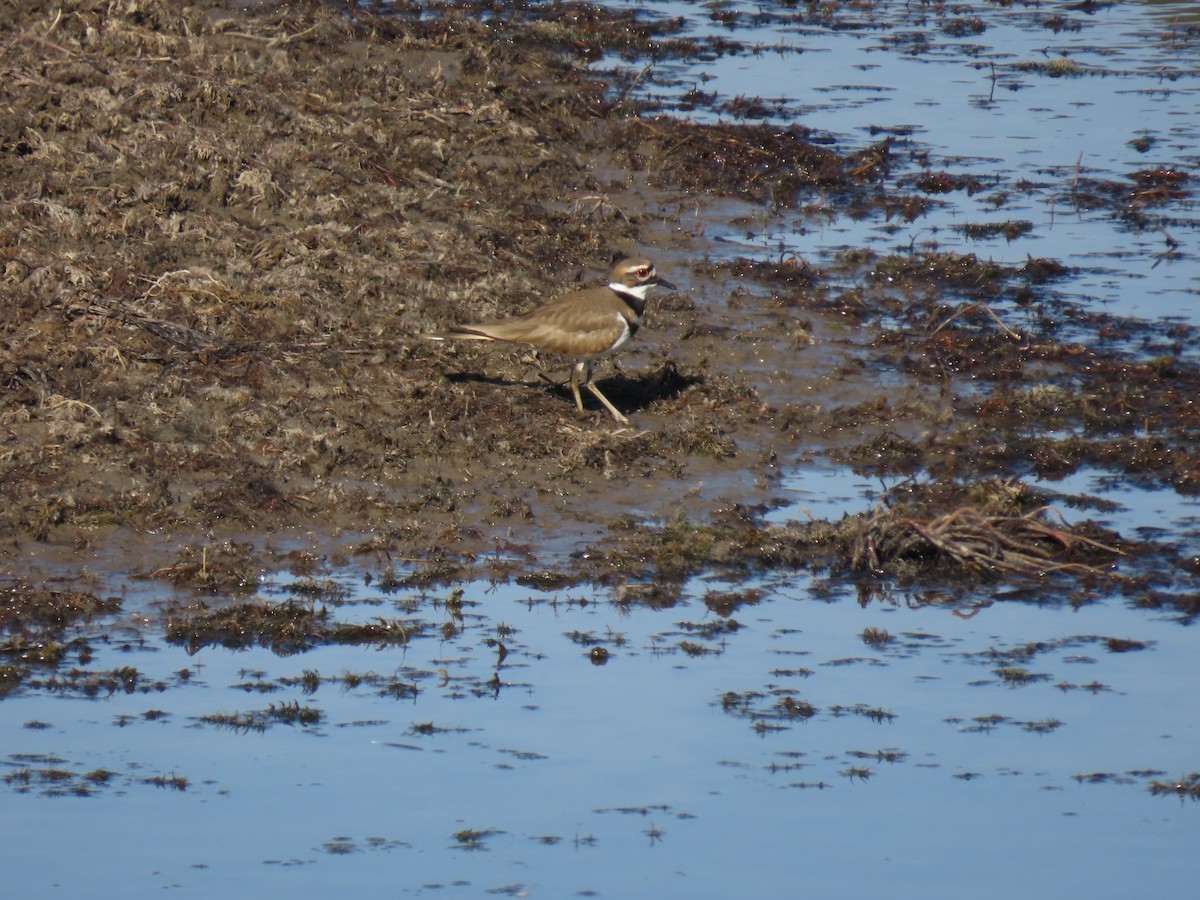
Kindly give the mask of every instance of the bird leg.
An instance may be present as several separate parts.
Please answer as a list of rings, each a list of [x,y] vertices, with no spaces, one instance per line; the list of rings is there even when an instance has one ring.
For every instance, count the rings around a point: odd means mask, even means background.
[[[570,387],[579,411],[583,413],[584,409],[578,385],[580,376],[585,370],[588,364],[581,362],[577,362],[572,369],[570,380]],[[589,371],[587,380],[590,384],[590,373]]]
[[[629,421],[626,416],[619,412],[613,405],[600,391],[592,381],[588,380],[585,385],[593,394],[607,409],[616,421],[621,424],[628,425]]]
[[[592,380],[591,363],[579,362],[573,366],[570,383],[571,389],[579,411],[584,412],[579,386],[580,376],[584,376],[584,385],[603,405],[618,423],[627,425],[630,421],[601,393]]]

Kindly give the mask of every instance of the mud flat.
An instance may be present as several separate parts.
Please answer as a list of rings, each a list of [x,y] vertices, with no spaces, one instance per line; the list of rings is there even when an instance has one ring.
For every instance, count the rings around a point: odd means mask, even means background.
[[[1147,332],[1145,354],[1062,341],[1050,308],[1026,323],[1005,323],[991,303],[1037,304],[1041,287],[1070,273],[1055,259],[1010,268],[956,253],[847,253],[820,268],[793,256],[773,264],[713,256],[693,218],[719,214],[723,199],[802,206],[814,197],[916,219],[934,188],[885,191],[882,179],[914,151],[886,136],[867,148],[816,145],[803,127],[689,124],[638,106],[582,67],[604,51],[713,52],[672,35],[674,27],[575,3],[491,18],[397,7],[384,16],[339,4],[125,2],[5,6],[0,159],[6,216],[0,226],[4,292],[0,357],[4,574],[21,586],[52,573],[133,572],[202,591],[251,590],[264,572],[359,558],[385,575],[423,584],[477,574],[554,583],[644,581],[713,564],[742,569],[809,565],[875,576],[944,571],[960,578],[1073,573],[1152,590],[1153,575],[1119,566],[1151,557],[1176,572],[1196,563],[1045,511],[1055,499],[1010,479],[1097,463],[1188,493],[1200,487],[1200,458],[1194,444],[1200,372],[1178,352],[1192,334]],[[573,409],[562,363],[518,348],[445,347],[419,339],[432,328],[526,309],[539,297],[599,278],[615,254],[645,252],[683,289],[656,300],[636,346],[599,383],[634,424],[617,429],[601,408]],[[884,505],[843,521],[765,526],[758,515],[778,500],[781,472],[820,457],[902,483]]]

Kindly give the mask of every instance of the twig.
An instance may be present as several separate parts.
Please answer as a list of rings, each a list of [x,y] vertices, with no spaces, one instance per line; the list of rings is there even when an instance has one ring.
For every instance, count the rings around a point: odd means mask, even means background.
[[[976,301],[959,310],[940,324],[930,333],[929,338],[933,337],[957,318],[978,308],[982,308],[993,320],[1007,336],[1019,342],[1024,342],[1024,337],[1020,334],[1007,327],[990,306],[982,301]]]
[[[57,409],[65,406],[78,407],[91,412],[99,420],[103,422],[104,418],[100,412],[93,406],[83,401],[70,398],[66,398],[56,395],[50,398],[49,405],[51,409]]]
[[[96,315],[117,320],[143,329],[172,343],[190,350],[200,348],[227,351],[235,348],[231,344],[206,334],[196,329],[166,320],[153,318],[124,301],[113,299],[98,298],[72,307],[84,313]]]
[[[654,64],[647,64],[632,80],[625,90],[622,92],[617,105],[623,105],[627,100],[629,96],[644,77],[652,68]]]

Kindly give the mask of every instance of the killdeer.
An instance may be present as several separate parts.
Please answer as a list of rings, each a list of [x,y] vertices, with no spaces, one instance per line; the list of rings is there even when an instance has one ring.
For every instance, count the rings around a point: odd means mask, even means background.
[[[611,270],[607,286],[580,290],[564,295],[521,315],[505,319],[461,326],[443,332],[424,335],[426,339],[498,341],[526,344],[575,359],[570,385],[578,410],[584,409],[579,388],[580,382],[600,401],[617,422],[628,425],[628,419],[606,398],[592,381],[592,362],[621,348],[636,334],[644,314],[647,292],[656,285],[674,289],[674,285],[658,276],[652,263],[644,259],[626,258],[616,263]]]

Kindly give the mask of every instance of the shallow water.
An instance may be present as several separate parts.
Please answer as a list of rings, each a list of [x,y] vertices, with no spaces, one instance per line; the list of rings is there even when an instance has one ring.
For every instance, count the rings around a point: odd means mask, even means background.
[[[884,253],[926,247],[969,252],[1005,264],[1022,265],[1028,256],[1060,260],[1078,272],[1055,292],[1059,299],[1119,315],[1200,323],[1200,267],[1197,263],[1200,223],[1190,191],[1175,202],[1149,206],[1131,175],[1158,167],[1182,172],[1194,185],[1200,150],[1200,68],[1197,64],[1196,4],[1106,4],[1091,14],[1036,5],[974,5],[957,17],[937,18],[922,4],[866,4],[849,10],[839,3],[834,24],[804,22],[805,5],[721,3],[713,7],[739,14],[738,25],[726,30],[706,18],[710,5],[685,2],[629,3],[649,16],[684,17],[691,37],[720,35],[756,49],[700,62],[659,62],[644,80],[645,94],[675,108],[692,88],[716,94],[716,102],[761,98],[779,124],[798,122],[851,147],[871,145],[887,134],[903,135],[929,153],[927,172],[975,176],[981,189],[930,195],[931,209],[912,223],[846,217],[818,197],[803,198],[807,212],[760,220],[758,228],[708,226],[708,234],[740,253],[769,258],[793,251],[817,263],[842,249],[868,246]],[[1011,241],[1002,236],[968,238],[961,227],[1028,220],[1034,228]],[[1089,202],[1087,184],[1123,183],[1122,200],[1114,206]],[[1066,58],[1079,67],[1076,75],[1056,76],[1018,66]],[[938,26],[948,21],[977,21],[984,30],[955,37]],[[730,115],[701,106],[688,114],[699,119],[731,121]],[[1065,24],[1057,32],[1043,23],[1060,12]],[[921,172],[901,171],[892,178],[911,179]],[[1140,138],[1150,142],[1143,150],[1130,145]]]
[[[1156,541],[1165,538],[1189,554],[1200,553],[1200,497],[1181,495],[1168,488],[1130,487],[1122,478],[1103,471],[1085,467],[1065,478],[1036,482],[1041,488],[1063,494],[1097,499],[1107,506],[1102,509],[1087,512],[1088,517],[1121,534]]]
[[[339,890],[469,896],[508,887],[544,897],[592,890],[606,896],[791,894],[797,879],[821,895],[858,896],[881,888],[901,897],[941,893],[1123,896],[1154,886],[1156,896],[1185,896],[1196,832],[1194,805],[1149,794],[1150,780],[1171,780],[1194,768],[1200,710],[1180,694],[1197,672],[1191,631],[1157,615],[1106,602],[1071,610],[1054,602],[901,596],[860,605],[845,589],[821,590],[806,576],[763,586],[762,600],[736,610],[737,631],[706,637],[696,626],[720,624],[698,598],[729,586],[695,581],[688,602],[669,610],[626,609],[585,591],[548,595],[513,586],[467,586],[466,629],[452,641],[415,638],[407,649],[320,648],[298,656],[207,649],[190,658],[178,648],[112,642],[98,646],[94,670],[130,665],[166,687],[90,700],[33,692],[1,703],[6,771],[112,772],[107,785],[72,777],[8,784],[2,834],[7,857],[29,862],[9,874],[10,891],[41,896],[51,884],[70,897],[119,882],[123,896],[144,896],[168,887],[191,897],[226,889],[271,896]],[[438,618],[433,596],[387,595],[358,587],[337,612],[340,621],[385,616]],[[239,732],[203,722],[198,717],[293,703],[321,710],[320,723]],[[344,675],[372,673],[418,686],[416,698],[381,696],[379,685],[346,688]],[[788,695],[817,707],[810,719],[780,715],[779,704]],[[896,640],[878,650],[860,638],[865,628],[887,629]],[[289,682],[307,669],[326,680],[310,695]],[[1114,654],[1104,638],[1144,641],[1146,649]],[[155,776],[185,777],[184,791],[144,783]],[[605,666],[589,661],[590,639],[611,651]],[[502,633],[509,654],[501,667],[488,640]],[[1028,673],[1019,687],[997,673],[1007,667]],[[484,833],[476,844],[454,838],[467,829]]]
[[[320,647],[299,655],[207,648],[192,656],[157,639],[160,588],[116,576],[99,591],[125,593],[125,612],[87,631],[96,658],[60,669],[138,670],[133,689],[89,695],[85,684],[26,686],[1,701],[0,836],[12,896],[234,896],[411,895],[794,896],[1191,896],[1199,806],[1149,792],[1151,782],[1173,783],[1199,768],[1200,708],[1190,698],[1199,673],[1193,628],[1108,595],[1075,609],[1048,592],[899,590],[882,597],[802,574],[738,586],[702,577],[686,583],[680,604],[663,610],[623,604],[606,590],[537,591],[511,584],[467,583],[456,637],[414,636],[406,648]],[[894,39],[916,30],[920,6],[896,4],[864,30],[739,26],[730,37],[805,51],[731,56],[704,63],[705,87],[731,97],[786,91],[783,108],[809,126],[865,146],[873,127],[907,130],[932,153],[931,169],[978,174],[990,187],[971,198],[960,192],[913,224],[759,212],[752,235],[712,218],[705,224],[715,254],[798,252],[818,260],[851,245],[887,250],[927,241],[1018,264],[1028,255],[1057,258],[1080,272],[1054,288],[1063,300],[1156,319],[1174,316],[1197,322],[1194,206],[1185,200],[1152,212],[1182,245],[1177,259],[1162,259],[1163,234],[1071,203],[1077,160],[1096,179],[1157,165],[1196,169],[1196,41],[1162,41],[1163,14],[1129,3],[1071,15],[1080,32],[1047,32],[1039,7],[979,8],[987,30],[959,40],[934,31],[916,56]],[[1129,486],[1100,471],[1041,485],[1119,503],[1110,510],[1062,508],[1071,519],[1096,518],[1129,535],[1156,528],[1185,547],[1196,547],[1196,500]],[[771,522],[866,510],[887,485],[843,467],[813,465],[785,476]],[[329,567],[346,596],[330,610],[343,622],[382,617],[424,622],[433,636],[447,620],[450,590],[386,592],[366,584],[362,570]],[[308,726],[263,719],[264,730],[223,727],[203,717],[292,707],[320,717]],[[954,225],[1028,217],[1035,231],[1016,240],[967,241]],[[1065,54],[1109,73],[1056,78],[1003,66]],[[762,591],[734,611],[735,629],[704,606],[707,593]],[[686,15],[703,35],[705,4],[639,3],[647,14]],[[670,99],[696,82],[695,69],[661,65],[680,86],[651,88]],[[878,647],[863,641],[865,629],[885,629],[894,639]],[[287,583],[263,583],[262,597],[291,598]],[[1144,133],[1159,140],[1146,154],[1126,145]],[[987,199],[1003,189],[1011,198],[997,211]]]

